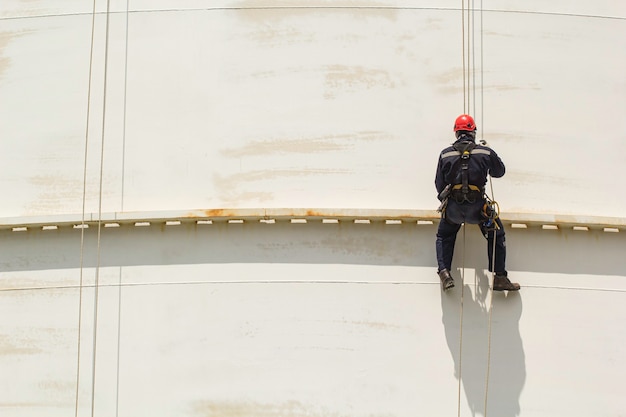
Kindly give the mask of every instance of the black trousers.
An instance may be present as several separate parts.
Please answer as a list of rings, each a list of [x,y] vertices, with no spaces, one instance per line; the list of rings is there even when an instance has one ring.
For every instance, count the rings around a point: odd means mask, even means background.
[[[436,251],[438,266],[438,271],[445,269],[450,271],[452,262],[457,234],[462,224],[451,223],[443,218],[439,224],[436,239]],[[505,266],[506,258],[506,248],[505,233],[503,225],[499,218],[495,220],[499,227],[496,231],[495,236],[495,269],[493,269],[494,231],[486,228],[483,223],[478,224],[484,237],[487,239],[487,249],[489,264],[489,271],[494,271],[499,275],[507,275]]]

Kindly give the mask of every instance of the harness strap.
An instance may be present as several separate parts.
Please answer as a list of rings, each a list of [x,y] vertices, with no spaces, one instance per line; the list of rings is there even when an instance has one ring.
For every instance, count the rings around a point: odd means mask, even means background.
[[[480,187],[472,184],[468,184],[468,188],[470,189],[468,190],[481,192],[482,191]],[[463,185],[461,184],[457,184],[452,187],[452,190],[461,190]]]
[[[481,191],[481,189],[474,185],[469,184],[469,161],[472,151],[477,145],[472,141],[464,141],[466,140],[457,142],[453,145],[456,151],[460,153],[461,168],[460,166],[461,174],[461,183],[454,186],[452,190],[458,190],[460,187],[461,195],[460,197],[457,192],[455,198],[459,203],[466,201],[472,203],[476,201],[476,193],[470,193],[470,191]],[[459,184],[461,186],[456,188]]]
[[[461,204],[466,202],[471,204],[475,202],[483,197],[484,193],[483,189],[475,185],[469,184],[468,183],[467,192],[463,192],[463,184],[458,184],[453,186],[451,190],[450,195],[457,203]]]

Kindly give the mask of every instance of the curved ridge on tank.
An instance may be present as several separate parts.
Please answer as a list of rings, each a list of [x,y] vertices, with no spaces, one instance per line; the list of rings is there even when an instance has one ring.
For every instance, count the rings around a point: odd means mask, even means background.
[[[97,416],[408,416],[412,415],[615,416],[626,410],[619,377],[626,369],[622,347],[626,341],[619,324],[626,320],[625,195],[620,189],[626,134],[619,126],[626,109],[626,8],[615,1],[559,1],[299,0],[95,0],[3,0],[0,6],[0,178],[0,364],[0,406],[3,416]],[[459,235],[453,268],[457,288],[441,293],[434,251],[438,203],[433,183],[438,152],[453,141],[452,121],[463,112],[476,118],[479,139],[496,149],[508,173],[487,186],[507,229],[508,271],[522,286],[520,293],[492,293],[484,240],[477,228],[467,226]]]

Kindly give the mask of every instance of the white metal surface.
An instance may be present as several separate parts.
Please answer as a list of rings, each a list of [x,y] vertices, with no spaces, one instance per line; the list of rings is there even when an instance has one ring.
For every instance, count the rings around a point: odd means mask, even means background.
[[[188,0],[112,1],[92,1],[3,0],[0,6],[0,286],[0,415],[5,416],[302,416],[409,416],[422,415],[617,416],[626,410],[619,377],[626,371],[620,323],[624,322],[626,194],[619,191],[626,135],[620,124],[626,109],[626,6],[614,1],[473,1],[472,28],[468,103],[463,97],[461,1]],[[459,285],[452,294],[440,294],[434,255],[437,203],[433,183],[437,154],[452,140],[451,121],[465,109],[476,116],[480,136],[491,144],[507,164],[507,175],[493,183],[508,233],[508,270],[523,287],[521,294],[494,294],[491,339],[488,330],[490,297],[484,240],[474,227],[459,235],[453,272]]]
[[[1,352],[3,410],[12,417],[42,411],[47,415],[67,415],[73,412],[76,387],[79,289],[81,273],[83,278],[79,415],[90,415],[92,372],[94,277],[99,279],[95,392],[95,415],[210,415],[374,415],[455,414],[459,357],[460,285],[452,294],[441,294],[434,268],[433,237],[436,225],[282,223],[223,223],[141,227],[129,226],[102,229],[99,258],[96,229],[87,229],[81,262],[80,231],[69,228],[2,233]],[[618,415],[625,406],[618,379],[626,365],[622,354],[623,334],[615,326],[624,319],[623,232],[511,229],[508,233],[510,274],[524,285],[521,294],[495,294],[493,317],[489,406],[491,415]],[[465,252],[460,244],[453,272],[459,278],[465,257],[465,274],[461,411],[482,414],[486,379],[488,304],[485,244],[476,228],[467,228]]]
[[[85,138],[92,20],[89,2],[76,2],[61,10],[56,2],[18,3],[8,1],[3,6],[0,83],[2,120],[1,188],[10,194],[1,208],[3,217],[75,213],[82,212],[85,145],[87,140],[87,212],[98,212],[100,173],[102,167],[102,208],[105,212],[227,207],[312,207],[429,209],[437,205],[432,186],[436,153],[452,140],[450,120],[463,111],[462,35],[459,3],[405,2],[349,2],[353,7],[332,7],[325,2],[277,2],[163,2],[146,12],[141,3],[130,2],[128,15],[122,2],[113,2],[108,29],[100,1],[95,22],[89,127],[89,136]],[[482,43],[478,33],[473,41],[476,91],[468,109],[477,116],[480,131],[508,165],[508,175],[496,183],[496,197],[508,212],[555,213],[623,217],[624,194],[613,192],[626,140],[618,123],[626,107],[624,9],[618,2],[576,2],[560,15],[536,6],[539,13],[527,13],[527,2],[511,2],[509,11],[492,11],[490,2],[484,5]],[[480,29],[480,13],[476,13],[474,25]],[[105,69],[107,77],[106,101],[103,93]]]

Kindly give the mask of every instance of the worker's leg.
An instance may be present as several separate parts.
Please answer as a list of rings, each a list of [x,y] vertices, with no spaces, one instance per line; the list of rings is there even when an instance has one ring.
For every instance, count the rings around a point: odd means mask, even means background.
[[[438,266],[438,272],[444,269],[450,271],[453,257],[456,238],[457,233],[461,225],[449,223],[444,219],[442,219],[439,224],[439,225],[436,237],[436,251]]]
[[[494,263],[494,232],[493,228],[487,228],[484,224],[480,224],[481,231],[487,240],[487,246],[489,265],[489,271],[493,271],[497,274],[506,276],[506,243],[504,227],[500,219],[498,217],[495,221],[498,227],[495,231],[495,266]]]

